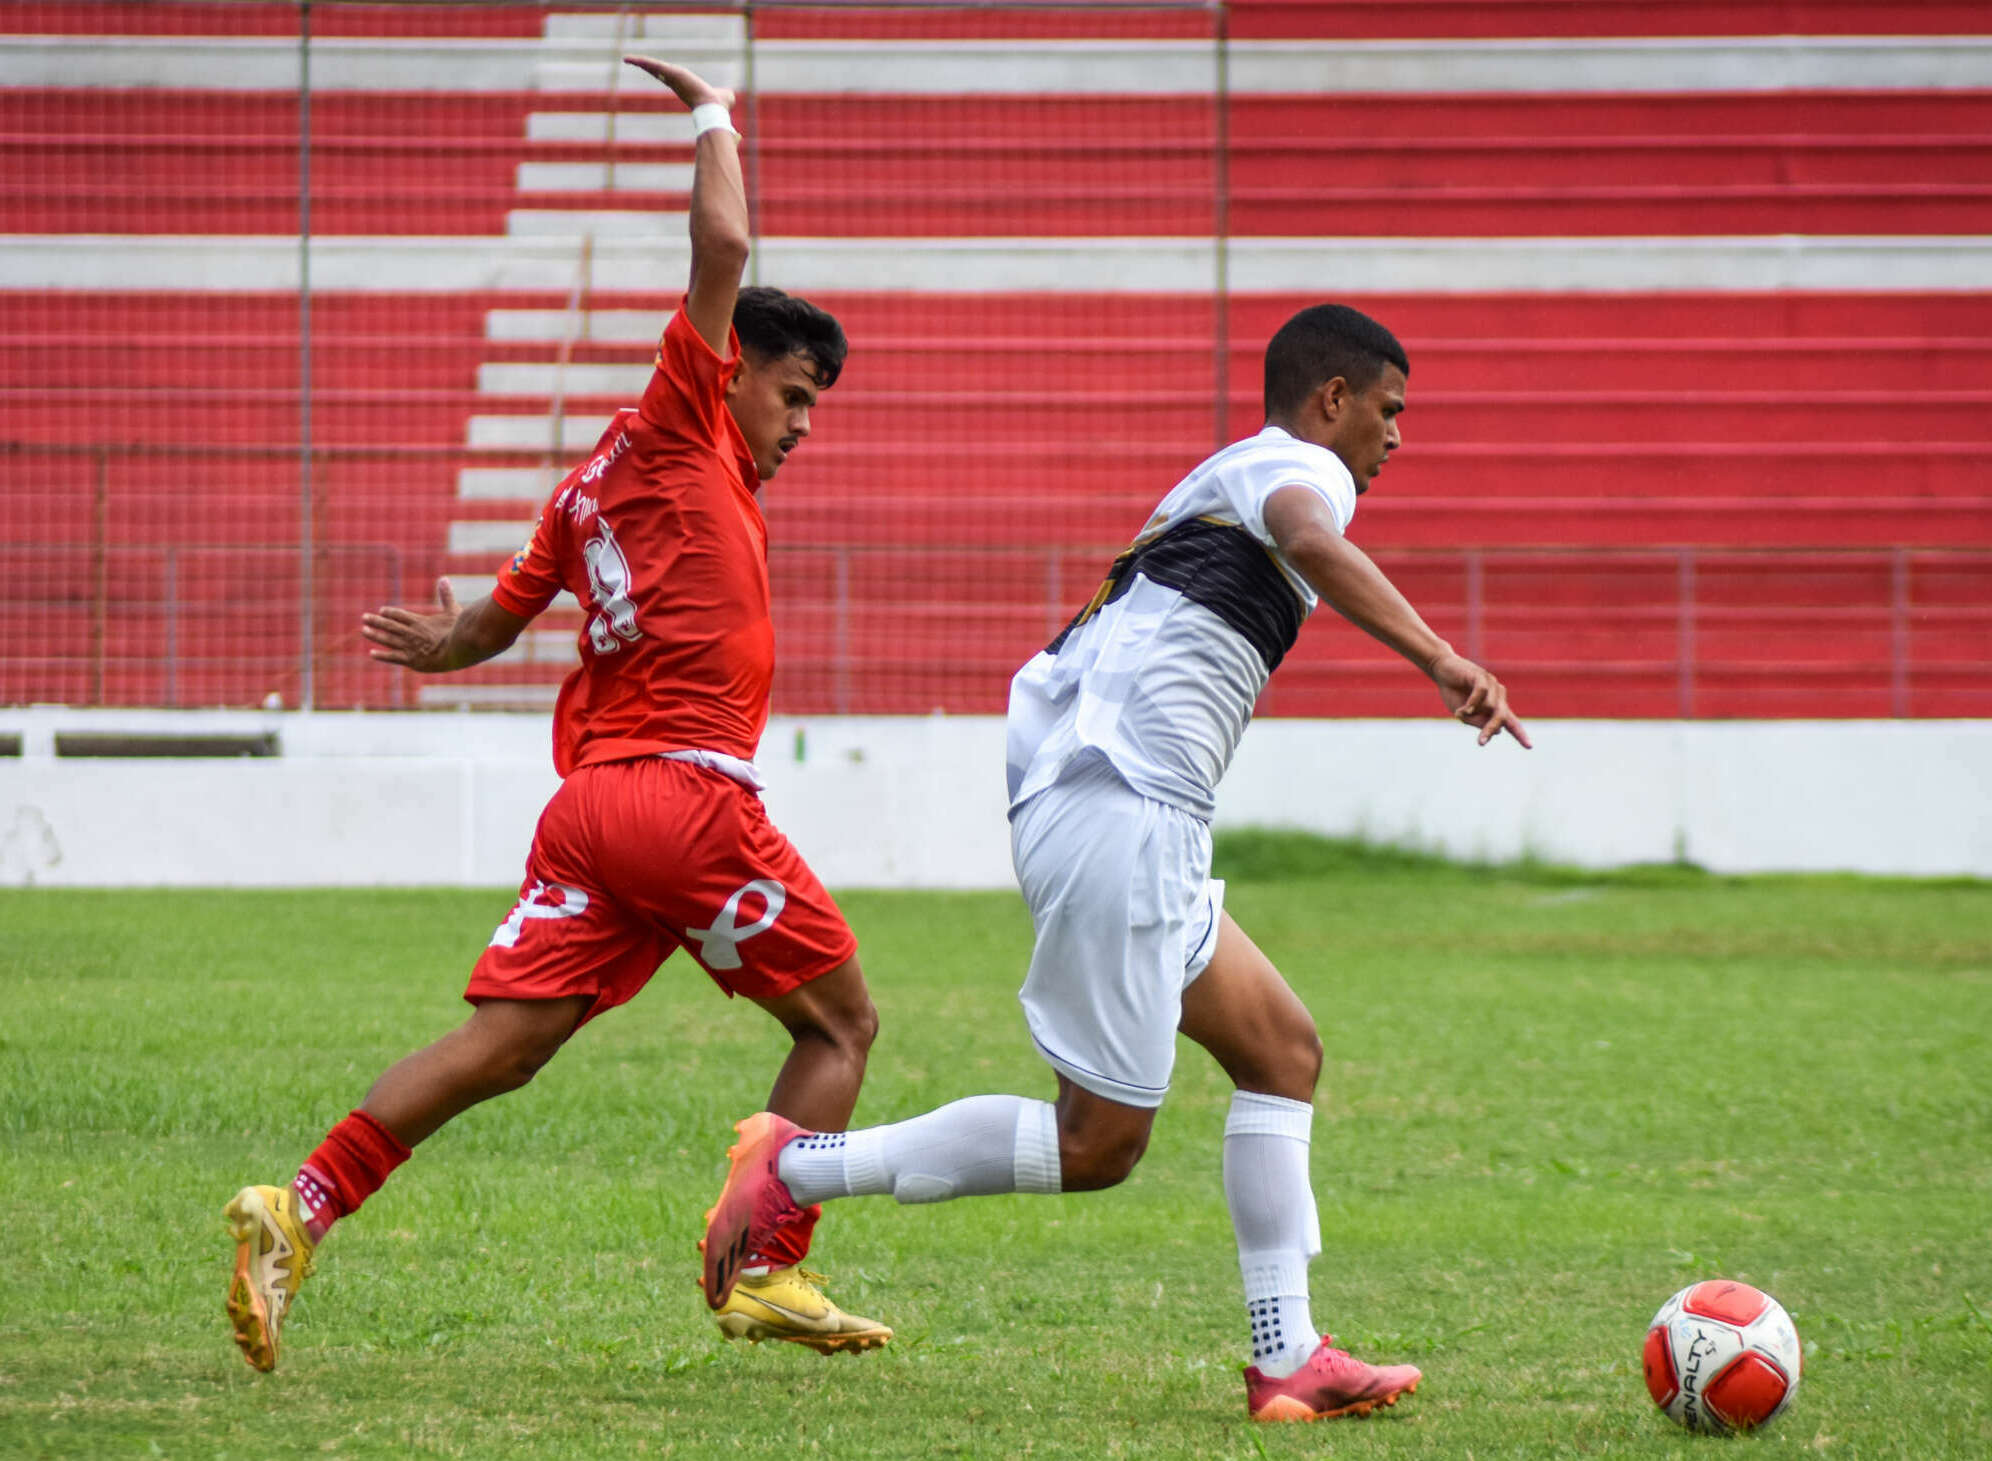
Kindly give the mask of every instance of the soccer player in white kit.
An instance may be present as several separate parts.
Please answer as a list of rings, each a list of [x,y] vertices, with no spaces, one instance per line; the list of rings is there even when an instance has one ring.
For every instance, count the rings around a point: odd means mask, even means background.
[[[1168,1087],[1178,1029],[1209,1051],[1236,1084],[1223,1141],[1223,1184],[1236,1235],[1253,1348],[1245,1373],[1249,1414],[1264,1421],[1364,1414],[1417,1388],[1419,1369],[1360,1362],[1318,1332],[1309,1314],[1307,1266],[1321,1246],[1307,1163],[1322,1046],[1311,1016],[1271,963],[1223,909],[1223,883],[1210,878],[1213,796],[1268,678],[1320,599],[1430,676],[1448,710],[1487,743],[1502,732],[1530,745],[1495,676],[1455,653],[1345,534],[1361,495],[1398,445],[1410,362],[1386,328],[1347,306],[1318,305],[1293,316],[1266,347],[1264,430],[1214,453],[1174,487],[1068,628],[1013,678],[1008,718],[1008,781],[1014,865],[1037,929],[1021,999],[1034,1042],[1057,1074],[1057,1103],[997,1094],[967,1098],[901,1123],[841,1133],[809,1133],[766,1111],[738,1124],[731,1171],[704,1240],[707,1302],[723,1304],[744,1256],[797,1205],[886,1192],[909,1204],[996,1193],[1095,1190],[1120,1183],[1139,1160]]]

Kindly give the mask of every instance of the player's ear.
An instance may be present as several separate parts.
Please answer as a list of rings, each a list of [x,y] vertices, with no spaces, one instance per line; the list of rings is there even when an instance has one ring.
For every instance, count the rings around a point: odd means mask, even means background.
[[[1317,389],[1316,397],[1325,420],[1333,425],[1348,404],[1352,394],[1347,379],[1338,375],[1325,382]]]
[[[726,399],[733,399],[750,386],[758,373],[767,367],[768,362],[751,349],[744,347],[739,351],[739,362],[726,387]]]

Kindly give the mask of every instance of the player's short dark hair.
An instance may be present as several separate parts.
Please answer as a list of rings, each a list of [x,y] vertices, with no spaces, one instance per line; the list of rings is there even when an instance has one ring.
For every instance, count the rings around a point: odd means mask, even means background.
[[[1304,309],[1288,320],[1271,338],[1265,351],[1264,404],[1269,420],[1296,411],[1312,392],[1339,375],[1358,393],[1372,385],[1388,363],[1396,366],[1408,376],[1410,367],[1405,349],[1386,327],[1351,307],[1335,304],[1321,304]]]
[[[801,354],[813,362],[819,387],[827,389],[837,381],[849,347],[841,326],[832,315],[805,300],[770,286],[747,286],[738,291],[732,321],[743,347],[768,360],[778,360],[792,354]]]

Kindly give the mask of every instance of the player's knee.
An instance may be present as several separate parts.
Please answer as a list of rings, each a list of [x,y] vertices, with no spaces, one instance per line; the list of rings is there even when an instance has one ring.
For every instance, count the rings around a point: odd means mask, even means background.
[[[811,1038],[828,1044],[858,1060],[865,1059],[877,1035],[880,1022],[876,1008],[868,996],[861,992],[856,997],[825,1004],[813,1009],[805,1022],[790,1029],[796,1039]]]
[[[1102,1190],[1118,1185],[1131,1174],[1145,1152],[1148,1141],[1148,1130],[1093,1131],[1084,1133],[1059,1132],[1061,1188],[1069,1192]]]
[[[576,1026],[572,1011],[550,1001],[545,1005],[515,1007],[500,1011],[483,1006],[473,1021],[476,1040],[475,1081],[485,1094],[500,1094],[518,1089],[528,1084],[562,1047]]]
[[[515,1091],[529,1084],[546,1062],[535,1053],[507,1052],[488,1068],[488,1084],[500,1092]]]
[[[1264,1033],[1251,1044],[1249,1057],[1240,1067],[1235,1061],[1226,1068],[1240,1088],[1302,1100],[1313,1098],[1324,1061],[1324,1048],[1318,1030],[1311,1020],[1296,1020]]]
[[[522,1035],[514,1041],[493,1051],[486,1063],[487,1080],[495,1089],[502,1092],[516,1090],[528,1084],[561,1048],[565,1038],[530,1032]]]
[[[880,1020],[854,958],[829,974],[804,986],[794,994],[768,1006],[796,1042],[811,1041],[830,1046],[848,1057],[863,1063],[876,1037]]]
[[[877,1036],[880,1022],[876,1007],[867,994],[861,997],[854,1007],[849,1010],[843,1022],[841,1042],[852,1048],[861,1056],[868,1053]]]
[[[1310,1093],[1317,1087],[1324,1060],[1324,1046],[1316,1026],[1310,1021],[1295,1031],[1289,1057],[1296,1079],[1304,1083]]]
[[[853,961],[834,983],[826,992],[828,996],[811,1008],[811,1022],[817,1036],[862,1059],[867,1055],[877,1035],[880,1023],[877,1010]]]

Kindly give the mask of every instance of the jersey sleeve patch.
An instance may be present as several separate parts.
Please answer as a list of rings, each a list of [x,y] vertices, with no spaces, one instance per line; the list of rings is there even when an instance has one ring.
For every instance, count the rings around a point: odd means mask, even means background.
[[[557,521],[561,494],[557,494],[543,509],[530,540],[518,550],[498,574],[491,595],[502,608],[525,618],[535,617],[550,604],[561,588],[552,523]]]

